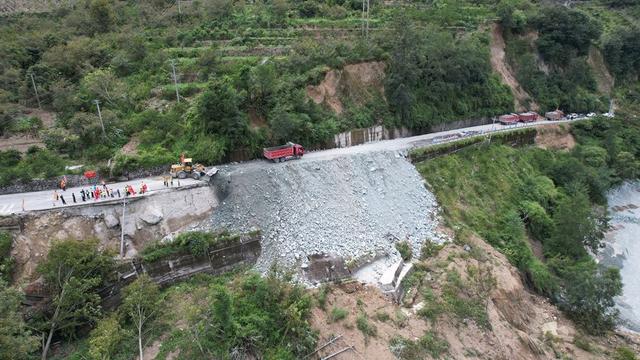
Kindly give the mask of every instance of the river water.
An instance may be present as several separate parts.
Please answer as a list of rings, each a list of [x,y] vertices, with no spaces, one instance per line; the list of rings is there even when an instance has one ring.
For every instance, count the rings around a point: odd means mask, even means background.
[[[633,331],[640,332],[640,181],[631,183],[626,183],[610,192],[608,198],[611,230],[606,236],[606,247],[601,253],[599,257],[600,262],[604,264],[619,267],[622,278],[624,289],[623,295],[616,299],[617,305],[621,313],[621,317],[624,322],[623,326]]]

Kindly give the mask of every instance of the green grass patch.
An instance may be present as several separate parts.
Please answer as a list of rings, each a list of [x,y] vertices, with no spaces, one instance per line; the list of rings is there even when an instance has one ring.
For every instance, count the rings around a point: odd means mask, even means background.
[[[390,351],[399,359],[406,360],[420,360],[424,359],[428,356],[437,359],[448,352],[449,344],[446,340],[440,337],[433,331],[427,331],[420,339],[413,341],[400,336],[393,337],[389,344]]]
[[[356,320],[356,324],[357,328],[361,331],[364,336],[366,341],[369,337],[373,337],[377,336],[377,329],[375,325],[371,323],[365,313],[360,313]]]
[[[226,233],[221,233],[217,234],[209,232],[201,232],[196,231],[192,232],[187,232],[179,234],[176,238],[168,242],[156,242],[151,244],[143,249],[140,254],[143,261],[148,262],[153,262],[168,258],[175,255],[182,254],[190,254],[194,256],[205,256],[211,247],[219,247],[228,246],[236,243],[240,240],[240,235],[234,235]]]
[[[345,309],[334,306],[331,310],[329,317],[329,322],[333,323],[336,322],[340,321],[346,318],[349,312]]]

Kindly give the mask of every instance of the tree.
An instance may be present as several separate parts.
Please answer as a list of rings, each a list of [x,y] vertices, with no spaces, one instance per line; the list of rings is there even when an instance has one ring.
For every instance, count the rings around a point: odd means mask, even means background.
[[[252,68],[249,73],[248,90],[248,101],[260,116],[266,116],[273,104],[275,93],[274,88],[277,81],[277,74],[272,63],[268,63]]]
[[[207,89],[201,95],[196,106],[197,117],[199,118],[202,130],[206,133],[224,135],[234,143],[238,143],[246,132],[248,124],[246,118],[239,111],[240,96],[227,76],[222,79],[212,81]]]
[[[37,350],[39,344],[38,337],[32,335],[25,323],[20,310],[24,295],[19,291],[8,286],[4,280],[0,279],[0,360],[15,360],[30,359],[32,354]]]
[[[417,38],[413,25],[407,17],[403,15],[399,17],[394,30],[395,46],[392,51],[387,82],[385,87],[385,91],[393,110],[397,115],[403,125],[409,122],[414,102],[413,89],[416,83],[418,70],[416,66],[418,59],[416,50]]]
[[[540,34],[537,43],[538,48],[545,60],[555,65],[561,66],[570,62],[571,59],[578,55],[586,55],[590,46],[592,41],[600,37],[601,29],[600,25],[582,12],[561,6],[552,6],[543,8],[533,21]]]
[[[554,270],[563,279],[564,287],[560,300],[560,307],[567,312],[572,319],[582,326],[590,333],[599,335],[613,328],[617,322],[618,312],[615,308],[614,297],[622,294],[622,283],[618,268],[600,268],[591,258],[575,263],[569,260],[556,259],[550,260],[550,265]]]
[[[518,33],[522,31],[526,25],[527,21],[526,15],[522,9],[527,5],[527,2],[516,0],[501,0],[497,7],[497,14],[504,29]]]
[[[79,241],[70,239],[54,243],[45,261],[38,266],[37,271],[43,277],[47,290],[51,297],[51,310],[44,313],[45,319],[44,330],[48,332],[48,336],[43,348],[42,359],[46,359],[53,335],[57,332],[67,336],[73,334],[78,327],[96,321],[101,314],[100,297],[97,292],[113,275],[114,263],[113,258],[104,252],[98,251],[96,240]]]
[[[0,231],[0,281],[4,280],[5,281],[10,282],[13,272],[14,260],[11,256],[12,241],[13,241],[11,234],[5,231]]]
[[[100,320],[95,328],[91,332],[89,340],[89,354],[92,359],[99,360],[110,360],[114,354],[117,353],[119,344],[130,335],[128,331],[122,328],[117,313],[113,313],[113,314],[104,319]]]
[[[97,32],[105,32],[109,31],[115,20],[114,12],[110,1],[106,0],[94,0],[90,3],[89,10],[89,14]]]
[[[608,66],[617,76],[622,82],[627,78],[633,82],[635,78],[640,72],[640,31],[637,27],[625,28],[618,29],[605,40],[603,48],[603,53]]]
[[[123,296],[124,298],[122,306],[123,311],[134,324],[137,330],[139,353],[139,358],[143,360],[143,330],[145,326],[152,318],[156,316],[159,309],[158,303],[159,301],[159,290],[157,285],[146,275],[142,275],[123,290]]]
[[[607,225],[606,218],[596,215],[592,209],[587,190],[585,186],[574,184],[568,195],[561,199],[558,204],[553,215],[554,229],[549,241],[545,245],[545,250],[551,254],[559,254],[576,260],[588,257],[585,247],[594,252],[599,250]]]

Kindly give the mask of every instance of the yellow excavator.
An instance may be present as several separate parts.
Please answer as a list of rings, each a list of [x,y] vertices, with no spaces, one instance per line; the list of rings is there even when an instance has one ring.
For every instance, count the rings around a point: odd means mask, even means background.
[[[200,177],[206,175],[206,168],[201,164],[193,164],[191,158],[185,158],[183,153],[180,157],[180,162],[177,164],[171,164],[170,175],[174,178],[184,179],[188,177],[191,177],[196,180],[200,179]]]

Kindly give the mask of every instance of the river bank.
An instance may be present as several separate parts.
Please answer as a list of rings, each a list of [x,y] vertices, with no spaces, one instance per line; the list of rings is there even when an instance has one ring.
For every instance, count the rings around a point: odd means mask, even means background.
[[[625,183],[607,194],[609,210],[611,230],[607,233],[605,239],[606,246],[597,259],[604,265],[615,266],[619,268],[623,283],[623,295],[615,299],[623,321],[623,326],[633,331],[640,332],[640,281],[638,277],[640,269],[640,212],[640,182]]]

